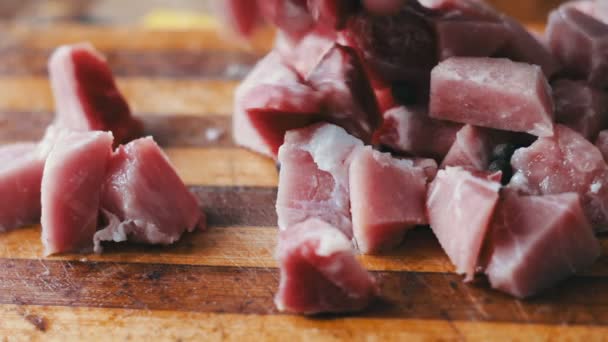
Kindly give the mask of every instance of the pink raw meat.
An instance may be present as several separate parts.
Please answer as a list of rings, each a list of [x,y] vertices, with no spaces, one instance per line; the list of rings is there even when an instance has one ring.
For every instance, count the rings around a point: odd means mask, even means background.
[[[307,77],[307,81],[323,96],[326,116],[326,120],[343,128],[348,132],[366,142],[371,141],[372,135],[381,122],[381,116],[374,92],[355,51],[348,47],[335,44],[322,58],[318,64]]]
[[[90,249],[93,245],[93,238],[97,225],[101,189],[112,151],[113,138],[111,133],[103,132],[72,132],[64,131],[59,134],[45,164],[42,180],[41,195],[42,213],[41,217],[42,231],[42,241],[45,248],[45,255],[69,252],[77,252]]]
[[[569,127],[580,133],[586,138],[591,141],[595,140],[601,129],[605,127],[608,122],[606,115],[608,115],[608,94],[601,90],[592,87],[581,81],[560,80],[553,84],[553,95],[555,106],[555,113],[556,121]]]
[[[565,126],[556,125],[556,133],[554,137],[541,138],[528,148],[520,149],[515,152],[511,163],[515,172],[509,186],[524,194],[535,195],[548,195],[575,192],[581,196],[583,207],[588,218],[597,230],[608,230],[608,168],[600,151],[580,134]]]
[[[432,118],[440,119],[509,131],[524,132],[539,136],[551,136],[553,132],[553,105],[550,88],[542,72],[538,66],[521,63],[516,63],[506,59],[455,57],[443,62],[433,69],[431,77],[431,91],[430,114]]]
[[[580,11],[569,2],[550,13],[547,34],[552,52],[564,66],[565,70],[570,76],[585,79],[592,85],[601,88],[608,88],[608,25]]]
[[[427,175],[423,167],[417,167],[412,160],[394,158],[389,154],[381,153],[368,146],[356,152],[350,166],[349,174],[351,207],[354,237],[359,250],[365,254],[371,254],[397,246],[401,242],[406,231],[418,225],[428,224],[425,205],[427,185]]]
[[[303,129],[290,131],[285,135],[285,143],[279,150],[279,161],[281,165],[276,207],[278,216],[278,225],[281,230],[285,230],[294,225],[312,218],[319,218],[340,229],[348,238],[352,238],[352,227],[350,210],[348,172],[353,152],[363,146],[361,141],[348,134],[341,128],[328,124],[323,124]]]
[[[140,121],[132,117],[129,106],[117,87],[114,78],[105,58],[88,43],[58,47],[50,58],[48,68],[56,109],[55,126],[76,131],[89,131],[94,130],[109,131],[113,133],[116,144],[126,142],[141,135],[143,127]]]
[[[519,197],[510,193],[504,197],[497,208],[489,237],[490,253],[489,263],[485,271],[493,287],[519,298],[530,297],[591,265],[600,255],[600,246],[589,223],[584,214],[577,194],[568,193],[560,195]]]
[[[456,135],[463,125],[432,119],[428,117],[428,112],[425,107],[415,106],[403,106],[393,108],[385,113],[383,125],[375,134],[375,140],[380,144],[397,152],[423,157],[434,158],[440,160],[447,154],[456,139]]]
[[[297,40],[310,31],[314,25],[314,20],[308,11],[307,0],[257,0],[260,12],[267,22],[281,29],[294,39]],[[243,1],[256,1],[254,0],[240,0]]]
[[[356,3],[351,0],[307,0],[309,10],[313,18],[318,24],[337,29],[343,28],[349,15],[353,13],[356,8]]]
[[[283,142],[285,132],[292,129],[304,127],[320,120],[322,99],[318,93],[304,83],[303,79],[292,69],[283,63],[279,53],[272,52],[259,62],[253,70],[236,90],[233,120],[233,136],[236,143],[259,153],[275,158],[279,148]]]
[[[228,24],[236,33],[244,37],[250,37],[253,33],[255,29],[260,22],[260,16],[257,1],[253,0],[227,0],[219,2],[222,12],[221,13]]]
[[[199,224],[204,225],[204,217],[193,194],[190,193],[164,154],[152,138],[141,138],[118,148],[111,157],[101,196],[101,206],[108,221],[108,226],[97,232],[94,237],[96,252],[102,252],[101,241],[123,242],[128,240],[139,243],[168,245],[176,242],[185,231],[192,232]]]
[[[595,143],[596,147],[599,149],[603,156],[605,161],[608,162],[608,130],[604,130],[599,133]]]
[[[363,5],[366,10],[374,14],[385,15],[390,15],[398,11],[406,4],[406,0],[362,0]]]
[[[511,39],[511,32],[505,24],[501,22],[481,21],[445,20],[438,20],[434,24],[437,35],[439,59],[444,60],[454,56],[479,57],[489,57],[493,55]]]
[[[349,20],[343,34],[346,42],[357,50],[367,66],[372,70],[374,74],[382,80],[390,82],[400,81],[415,84],[428,82],[428,74],[437,61],[436,42],[435,36],[432,28],[426,17],[419,12],[415,1],[408,1],[406,6],[391,15],[378,16],[365,11],[361,11]]]
[[[40,155],[37,145],[33,143],[20,143],[0,147],[0,232],[5,232],[10,230],[39,222],[41,213],[40,192],[43,168],[44,168],[45,158]]]
[[[492,138],[489,131],[482,128],[466,125],[457,133],[455,142],[441,164],[441,169],[450,166],[458,166],[475,169],[481,171],[487,170],[489,166],[493,147]]]
[[[318,219],[311,219],[291,227],[280,233],[276,255],[281,272],[279,289],[275,299],[275,304],[280,311],[311,315],[313,314],[360,311],[368,306],[378,293],[374,278],[357,261],[352,251],[352,244],[338,229]]]
[[[500,179],[500,174],[472,173],[461,168],[450,167],[440,171],[430,186],[426,203],[431,227],[443,248],[456,268],[457,273],[466,275],[466,281],[472,281],[479,263],[480,253],[499,197],[500,183],[496,178]]]
[[[445,18],[456,18],[470,20],[493,21],[497,22],[500,21],[500,13],[495,9],[483,0],[417,0],[421,5],[438,13]]]
[[[334,46],[336,38],[337,37],[316,31],[313,31],[307,34],[298,41],[294,43],[284,32],[278,31],[275,40],[274,49],[283,57],[283,62],[291,66],[301,75],[308,75],[317,65],[326,52]]]

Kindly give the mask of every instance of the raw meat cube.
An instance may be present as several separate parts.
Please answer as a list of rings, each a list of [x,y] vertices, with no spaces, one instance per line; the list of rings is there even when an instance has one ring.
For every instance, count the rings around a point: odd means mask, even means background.
[[[349,240],[334,227],[320,220],[313,218],[291,227],[287,230],[280,233],[276,256],[278,261],[281,272],[279,289],[275,299],[275,304],[280,311],[284,311],[309,315],[321,313],[349,312],[362,310],[368,306],[377,294],[377,290],[374,278],[357,261],[352,251],[352,246]]]
[[[366,142],[371,141],[372,135],[380,123],[381,117],[373,90],[355,51],[348,47],[335,44],[322,58],[319,63],[307,77],[307,81],[323,96],[325,106],[326,120],[343,128],[348,132]]]
[[[341,230],[348,238],[352,238],[352,227],[350,209],[348,171],[354,152],[363,146],[361,141],[348,134],[341,128],[328,124],[322,124],[303,129],[290,131],[285,135],[285,144],[279,149],[279,161],[281,165],[276,207],[278,216],[278,225],[281,230],[285,230],[294,225],[310,218],[318,218],[325,221]]]
[[[490,253],[490,261],[485,271],[493,287],[519,298],[524,298],[532,296],[562,280],[591,265],[600,256],[600,246],[589,223],[586,218],[581,207],[578,194],[567,193],[558,195],[523,197],[511,194],[505,196],[497,208],[489,237]]]
[[[595,143],[596,147],[599,149],[603,156],[605,161],[608,162],[608,130],[604,130],[599,133]]]
[[[143,128],[142,123],[131,116],[131,111],[128,104],[117,87],[114,78],[105,58],[88,43],[58,47],[50,58],[48,68],[56,109],[55,126],[76,131],[112,131],[116,144],[126,142],[141,135]]]
[[[283,142],[286,131],[307,126],[320,120],[321,106],[321,96],[315,91],[304,83],[303,79],[292,69],[283,63],[279,54],[272,52],[259,62],[253,70],[236,90],[233,120],[233,136],[236,143],[259,153],[275,158],[279,148]]]
[[[462,125],[449,122],[432,119],[428,117],[428,112],[425,107],[413,106],[400,106],[385,112],[383,126],[375,133],[375,140],[380,144],[397,152],[409,154],[422,157],[434,158],[439,160],[443,159],[450,149],[456,138],[457,133],[462,127]]]
[[[541,138],[528,148],[517,150],[513,156],[511,163],[515,173],[508,186],[524,194],[535,195],[548,195],[572,192],[578,193],[581,197],[584,211],[596,230],[608,230],[608,168],[600,151],[580,134],[565,126],[556,125],[556,133],[554,137]]]
[[[0,232],[5,232],[10,230],[39,222],[41,213],[40,194],[42,175],[44,166],[45,158],[40,155],[36,144],[32,143],[20,143],[0,147]]]
[[[580,11],[569,2],[550,13],[547,34],[552,52],[563,65],[565,70],[570,76],[587,80],[591,85],[601,88],[608,88],[608,25]]]
[[[244,37],[250,37],[260,22],[260,14],[258,8],[258,1],[228,0],[218,2],[218,6],[223,6],[221,9],[221,13],[224,19],[231,28],[238,34]]]
[[[539,136],[551,136],[553,132],[553,105],[550,88],[539,66],[513,62],[506,59],[455,57],[443,62],[433,69],[431,77],[430,117],[509,131],[524,132]]]
[[[466,281],[472,281],[479,263],[480,253],[499,198],[500,182],[496,180],[497,176],[484,173],[475,174],[461,168],[448,167],[444,170],[440,170],[436,178],[430,186],[426,203],[431,227],[442,247],[456,267],[457,273],[466,275]]]
[[[314,20],[320,25],[335,29],[339,29],[343,28],[349,15],[353,13],[356,8],[356,3],[351,0],[307,0],[308,8]]]
[[[399,244],[407,230],[415,226],[428,224],[425,205],[427,185],[427,176],[423,168],[417,167],[412,160],[394,158],[389,154],[381,153],[368,146],[358,151],[351,162],[349,173],[351,207],[354,237],[359,250],[363,253],[368,254],[391,248]]]
[[[470,125],[466,125],[457,133],[455,142],[441,164],[441,169],[450,166],[458,166],[475,169],[481,171],[487,170],[489,166],[493,147],[492,138],[488,130]]]
[[[382,80],[390,82],[402,81],[417,84],[428,82],[428,74],[437,61],[436,42],[433,29],[427,19],[417,9],[416,1],[408,1],[406,5],[392,15],[378,16],[365,11],[361,11],[349,20],[343,34],[344,38],[348,44],[356,49],[368,67]]]
[[[261,0],[256,2],[258,3],[260,13],[268,23],[272,24],[287,33],[293,40],[298,40],[307,33],[314,27],[314,20],[308,11],[307,0]],[[248,2],[253,0],[244,0]]]
[[[152,138],[142,138],[120,147],[112,155],[104,182],[101,197],[101,206],[108,222],[107,226],[94,234],[95,250],[98,253],[102,251],[101,242],[106,241],[122,242],[127,240],[138,243],[169,245],[175,242],[187,231],[192,232],[199,224],[204,224],[204,218],[196,199],[188,190],[171,165],[168,159]]]
[[[297,42],[293,42],[284,32],[278,30],[275,40],[274,49],[282,56],[283,62],[291,66],[301,75],[308,75],[317,65],[326,52],[334,46],[336,40],[335,36],[329,35],[323,32],[313,31],[307,34]]]
[[[439,60],[444,60],[454,56],[481,57],[489,57],[493,55],[511,39],[511,32],[507,26],[503,22],[480,21],[444,20],[438,20],[434,24],[437,33]]]
[[[112,151],[113,138],[111,133],[105,132],[72,132],[64,131],[59,134],[45,164],[42,180],[41,193],[42,212],[41,216],[42,232],[42,239],[46,255],[68,252],[77,252],[89,250],[93,245],[93,239],[97,226],[101,188],[106,174],[106,170]]]
[[[553,84],[553,95],[555,106],[555,113],[556,121],[569,127],[580,133],[586,138],[591,141],[595,140],[600,131],[608,122],[605,117],[608,113],[608,95],[603,91],[592,87],[581,81],[560,80]]]

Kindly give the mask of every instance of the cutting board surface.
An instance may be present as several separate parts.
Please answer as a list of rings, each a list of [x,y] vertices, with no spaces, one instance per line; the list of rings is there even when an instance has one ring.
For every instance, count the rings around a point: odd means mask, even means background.
[[[361,263],[378,277],[384,298],[367,311],[359,315],[307,318],[277,313],[272,300],[280,277],[272,256],[277,233],[274,203],[278,173],[273,162],[236,147],[231,140],[230,114],[234,87],[270,45],[270,34],[262,33],[248,46],[235,41],[225,41],[216,31],[217,22],[207,17],[197,17],[198,29],[180,32],[162,28],[163,15],[154,17],[155,31],[137,26],[99,25],[80,1],[28,1],[0,3],[0,46],[0,143],[38,140],[53,117],[53,105],[46,73],[46,59],[56,45],[89,40],[107,55],[121,88],[138,116],[145,122],[146,133],[157,138],[208,216],[209,230],[186,235],[177,245],[162,248],[126,245],[109,246],[103,255],[65,255],[43,259],[38,225],[0,235],[0,341],[41,340],[183,340],[394,340],[421,339],[439,340],[608,340],[608,258],[604,255],[591,269],[532,300],[519,301],[493,291],[483,282],[464,285],[428,229],[420,229],[409,233],[402,248],[382,256],[360,256]],[[122,2],[97,0],[95,10],[102,13]],[[7,21],[15,16],[28,19],[15,24]],[[602,250],[608,253],[608,238],[602,237]]]

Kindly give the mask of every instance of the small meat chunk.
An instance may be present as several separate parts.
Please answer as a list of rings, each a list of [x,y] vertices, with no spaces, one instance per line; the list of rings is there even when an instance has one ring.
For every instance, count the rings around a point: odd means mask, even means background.
[[[594,141],[602,128],[608,123],[606,116],[608,113],[608,93],[590,86],[583,81],[560,80],[553,84],[553,95],[555,106],[555,113],[556,121],[567,126],[580,133],[588,140]]]
[[[392,248],[398,245],[407,231],[415,226],[428,224],[425,205],[427,185],[427,175],[423,167],[417,167],[413,160],[401,159],[395,159],[389,154],[374,151],[371,147],[365,147],[356,153],[350,165],[349,176],[351,209],[354,235],[357,246],[362,253],[369,254]]]
[[[233,136],[236,143],[252,150],[270,157],[276,158],[278,148],[282,145],[286,131],[307,126],[320,120],[322,101],[320,94],[305,84],[303,79],[291,68],[283,63],[280,55],[275,52],[271,52],[255,66],[253,70],[236,90],[233,120]]]
[[[456,268],[457,273],[466,275],[466,281],[472,281],[479,263],[480,253],[490,225],[499,196],[500,184],[500,174],[491,174],[483,173],[475,174],[459,167],[449,167],[444,170],[440,170],[436,178],[430,186],[426,203],[431,227],[442,247]]]
[[[236,33],[244,37],[251,37],[256,28],[260,22],[260,14],[258,8],[258,1],[229,0],[219,1],[217,5],[221,6],[221,14],[224,20],[226,20],[229,27],[233,29]]]
[[[167,245],[176,242],[184,232],[191,232],[200,225],[204,225],[204,217],[193,194],[189,192],[168,159],[152,138],[142,138],[120,147],[112,154],[104,181],[101,196],[101,207],[108,223],[106,227],[94,234],[95,249],[98,253],[102,251],[101,242],[106,241],[122,242],[127,240],[138,243]]]
[[[318,64],[307,77],[309,84],[321,94],[324,101],[326,120],[343,128],[351,134],[366,142],[370,142],[373,133],[380,124],[381,116],[373,89],[355,51],[348,47],[335,44],[322,58]]]
[[[289,35],[292,39],[297,40],[314,28],[314,20],[308,10],[307,4],[307,0],[264,0],[257,1],[260,13],[267,22],[279,28]],[[254,1],[252,0],[244,0],[247,1]]]
[[[599,133],[595,143],[596,147],[599,149],[603,156],[605,161],[608,162],[608,130],[604,130]]]
[[[357,3],[351,0],[307,0],[309,11],[316,23],[333,29],[340,29],[344,27],[348,18],[356,9]]]
[[[396,152],[440,160],[444,158],[454,143],[456,136],[462,125],[445,121],[431,119],[426,108],[418,106],[400,106],[385,112],[383,126],[375,133],[375,140],[380,144]]]
[[[519,298],[530,297],[591,265],[600,256],[600,245],[581,207],[579,196],[573,192],[558,195],[538,196],[518,196],[510,193],[504,197],[497,208],[489,236],[490,254],[489,263],[485,271],[493,287]]]
[[[335,35],[330,35],[325,32],[311,31],[299,40],[295,42],[291,39],[283,32],[279,30],[276,35],[274,46],[274,50],[280,54],[283,59],[283,62],[295,69],[299,75],[308,75],[318,64],[321,58],[334,46],[336,39]]]
[[[281,230],[285,230],[310,218],[319,218],[338,228],[349,238],[353,237],[351,220],[348,173],[353,153],[363,146],[362,142],[349,134],[344,129],[328,124],[322,124],[303,129],[290,131],[286,134],[285,143],[279,150],[279,161],[281,165],[276,207],[278,216],[278,225]]]
[[[62,46],[55,50],[50,58],[48,68],[56,109],[55,125],[61,128],[76,131],[112,131],[115,143],[120,144],[136,138],[142,134],[143,126],[140,121],[132,117],[129,106],[117,87],[112,73],[105,58],[88,43]]]
[[[101,190],[112,151],[113,138],[111,133],[97,131],[93,132],[74,132],[62,131],[57,137],[44,167],[41,189],[41,197],[42,211],[41,215],[42,233],[42,240],[46,255],[69,252],[89,251],[93,246],[93,237],[96,231],[98,218]]]
[[[487,170],[489,166],[494,145],[489,131],[482,128],[469,125],[465,125],[456,135],[456,139],[450,150],[444,159],[441,165],[442,169],[448,166],[460,166],[466,168],[470,168],[481,171]]]
[[[280,233],[276,255],[280,269],[280,283],[278,292],[275,298],[275,304],[280,311],[311,315],[322,313],[334,313],[360,311],[366,308],[377,295],[377,290],[374,278],[360,265],[352,251],[352,244],[338,229],[318,219],[310,219],[294,226]]]
[[[508,186],[523,194],[534,195],[549,195],[573,192],[577,193],[581,196],[583,207],[588,219],[597,230],[608,230],[608,168],[600,151],[580,134],[566,126],[556,125],[556,134],[552,137],[541,138],[529,147],[517,150],[513,156],[511,163],[515,173]]]
[[[504,46],[511,39],[511,32],[505,24],[501,22],[483,21],[443,20],[438,20],[434,24],[437,33],[439,60],[444,60],[454,56],[475,57],[488,57],[492,56]]]
[[[569,76],[586,80],[592,85],[599,88],[608,88],[608,25],[582,12],[569,2],[561,6],[550,14],[547,31],[550,47],[553,53],[563,65]]]
[[[0,232],[4,232],[39,222],[41,213],[40,192],[42,176],[45,160],[40,154],[37,145],[33,143],[19,143],[0,147]]]
[[[550,88],[539,66],[513,62],[506,59],[454,57],[443,62],[434,69],[431,76],[431,91],[430,114],[432,118],[464,123],[478,126],[518,132],[525,132],[539,136],[551,136],[553,132],[553,105]]]

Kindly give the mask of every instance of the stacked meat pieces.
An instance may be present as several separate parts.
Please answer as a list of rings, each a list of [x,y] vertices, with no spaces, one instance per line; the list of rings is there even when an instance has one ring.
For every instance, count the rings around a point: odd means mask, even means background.
[[[263,59],[236,92],[234,120],[235,142],[277,160],[281,165],[277,206],[280,234],[277,257],[281,266],[281,285],[275,301],[281,310],[307,314],[361,310],[380,293],[374,280],[355,259],[355,253],[378,253],[397,246],[410,228],[428,224],[458,272],[468,281],[484,273],[493,287],[519,298],[530,297],[591,265],[601,253],[596,233],[608,229],[608,130],[607,60],[608,21],[600,0],[585,0],[566,3],[551,13],[546,35],[533,34],[516,21],[480,0],[323,1],[277,0],[248,2],[249,10],[230,0],[228,9],[241,34],[249,35],[262,19],[279,28],[275,49]]]
[[[46,255],[69,252],[102,251],[101,241],[130,241],[153,244],[170,244],[178,240],[183,233],[204,224],[204,218],[193,195],[189,192],[159,147],[151,138],[133,139],[141,135],[143,126],[140,121],[132,117],[128,104],[119,91],[104,57],[89,44],[59,47],[50,58],[49,71],[56,107],[56,118],[39,144],[17,144],[0,148],[0,159],[8,161],[0,171],[0,187],[3,194],[0,204],[0,231],[6,231],[38,222],[42,223],[42,240]]]

